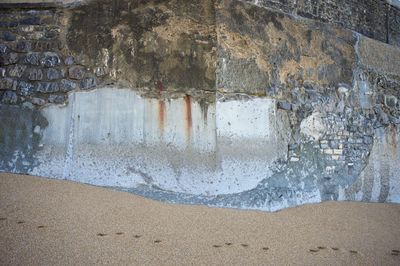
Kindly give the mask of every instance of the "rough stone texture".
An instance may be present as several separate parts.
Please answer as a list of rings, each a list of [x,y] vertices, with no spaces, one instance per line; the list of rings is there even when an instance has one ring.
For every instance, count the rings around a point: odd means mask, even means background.
[[[388,42],[395,45],[400,46],[399,37],[399,6],[384,0],[367,0],[363,1],[353,0],[329,0],[325,1],[313,0],[245,0],[247,2],[270,9],[278,10],[290,14],[344,27],[358,32],[368,37],[376,39],[383,42]]]
[[[388,14],[388,23],[389,27],[388,32],[388,43],[393,45],[400,46],[400,7],[391,7]]]
[[[377,42],[368,38],[361,38],[360,43],[358,49],[359,54],[361,63],[366,67],[373,70],[380,72],[384,72],[390,74],[400,76],[400,49],[383,43]]]
[[[274,1],[200,0],[120,1],[102,0],[65,8],[53,6],[6,8],[0,9],[0,126],[0,158],[4,159],[0,170],[71,179],[98,185],[117,187],[154,198],[177,202],[209,204],[219,206],[274,210],[306,203],[328,200],[355,200],[389,202],[400,202],[399,154],[398,143],[400,116],[400,52],[398,46],[398,8],[384,1],[370,0],[362,2],[352,0],[308,1],[278,0]],[[11,114],[15,115],[17,121],[12,125]]]

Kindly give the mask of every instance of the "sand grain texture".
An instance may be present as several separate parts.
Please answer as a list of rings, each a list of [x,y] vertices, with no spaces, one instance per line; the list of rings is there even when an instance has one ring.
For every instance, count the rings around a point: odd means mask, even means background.
[[[210,208],[203,206],[184,206],[156,202],[126,193],[59,180],[51,180],[27,176],[0,174],[0,265],[164,265],[400,265],[400,254],[396,253],[400,248],[400,205],[341,202],[332,202],[295,208],[273,213]]]

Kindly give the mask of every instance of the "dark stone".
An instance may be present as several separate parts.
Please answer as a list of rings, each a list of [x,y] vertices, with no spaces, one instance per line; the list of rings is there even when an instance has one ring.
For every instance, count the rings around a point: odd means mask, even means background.
[[[286,102],[278,102],[278,107],[277,105],[278,109],[288,110],[291,110],[292,109],[292,105],[290,103]]]
[[[16,40],[16,36],[10,32],[8,31],[4,32],[3,33],[3,40],[6,41],[14,41]]]
[[[51,68],[47,70],[47,79],[52,80],[54,80],[62,78],[62,75],[60,71],[56,69]]]
[[[14,80],[10,78],[4,78],[0,79],[0,90],[11,90],[15,89],[14,86]]]
[[[58,92],[59,90],[59,84],[56,82],[40,82],[42,83],[38,83],[36,90],[39,92],[46,93],[51,93]]]
[[[76,79],[78,80],[84,78],[85,74],[85,68],[82,66],[73,66],[68,69],[68,76],[72,79]]]
[[[9,48],[5,45],[0,43],[0,54],[3,54],[9,51]]]
[[[13,91],[7,91],[3,93],[1,100],[2,103],[9,104],[16,104],[18,100],[18,98],[17,94]]]
[[[67,56],[64,61],[65,65],[73,65],[75,62],[74,57],[70,56]]]
[[[0,66],[4,66],[14,64],[18,62],[19,58],[17,53],[6,53],[4,54],[0,54]]]
[[[41,69],[38,69],[34,68],[32,69],[28,69],[28,79],[34,81],[39,81],[43,79],[43,73]]]
[[[88,89],[93,88],[97,85],[96,83],[96,79],[93,77],[89,78],[88,78],[81,80],[80,84],[80,88],[83,89]]]
[[[40,61],[39,58],[40,60],[40,54],[38,53],[29,53],[27,54],[26,54],[24,59],[24,63],[32,65],[39,65]]]
[[[16,21],[12,21],[8,23],[8,27],[13,28],[13,27],[17,27],[18,26],[18,22]]]
[[[36,17],[31,17],[20,20],[19,23],[23,25],[40,25],[41,23],[41,22],[40,18],[35,16]]]
[[[386,107],[391,108],[396,108],[397,103],[398,101],[396,97],[392,95],[384,95],[384,103]]]
[[[19,95],[25,96],[29,95],[34,92],[34,85],[30,83],[23,81],[19,81],[17,86],[18,92]]]
[[[15,46],[15,51],[20,52],[29,52],[31,49],[31,45],[28,41],[22,40],[24,41],[19,41]]]
[[[57,104],[61,104],[65,103],[67,99],[66,95],[50,95],[48,99],[48,102],[51,103]]]
[[[55,30],[47,30],[45,33],[45,38],[51,39],[56,37],[58,36],[58,32]]]
[[[15,65],[8,68],[8,75],[11,77],[18,77],[18,78],[22,77],[23,74],[26,68],[26,66],[24,65]]]
[[[49,67],[54,67],[60,65],[61,61],[59,57],[56,53],[50,52],[46,52],[45,54],[44,52],[44,57],[40,60],[42,66]]]
[[[64,79],[59,82],[59,87],[60,91],[65,92],[71,91],[77,88],[77,84],[75,82],[68,80]]]

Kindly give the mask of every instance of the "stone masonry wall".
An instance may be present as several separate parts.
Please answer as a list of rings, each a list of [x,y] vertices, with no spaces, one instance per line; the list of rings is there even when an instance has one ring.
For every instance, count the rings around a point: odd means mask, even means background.
[[[1,40],[0,47],[0,102],[6,104],[17,104],[30,103],[37,106],[43,106],[49,104],[64,104],[67,98],[67,93],[73,90],[83,90],[94,88],[97,84],[102,82],[101,77],[105,75],[104,69],[100,67],[96,68],[91,68],[78,62],[69,52],[65,40],[65,16],[62,11],[55,8],[43,9],[19,9],[5,8],[0,10],[1,14],[0,29]]]
[[[162,200],[218,206],[271,210],[326,200],[351,200],[383,202],[400,202],[400,99],[400,76],[399,9],[386,1],[374,0],[362,1],[294,1],[182,0],[132,1],[94,0],[76,5],[67,6],[37,5],[0,5],[0,171],[5,171],[76,180],[97,185],[110,186]]]
[[[331,0],[327,1],[309,0],[248,0],[246,1],[260,6],[272,9],[276,9],[298,16],[341,26],[358,32],[368,37],[395,45],[400,46],[398,41],[399,35],[398,30],[399,12],[399,8],[390,4],[384,0],[369,0],[365,1],[349,0]]]

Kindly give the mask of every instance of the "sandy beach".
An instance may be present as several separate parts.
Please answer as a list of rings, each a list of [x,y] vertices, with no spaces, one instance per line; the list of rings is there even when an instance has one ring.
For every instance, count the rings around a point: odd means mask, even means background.
[[[167,204],[146,199],[127,193],[65,181],[18,175],[0,174],[0,265],[199,265],[400,265],[400,209],[400,205],[344,202],[330,202],[289,209],[274,213]]]

